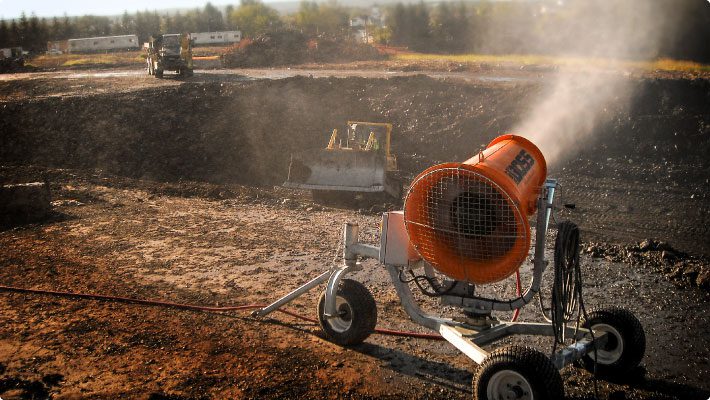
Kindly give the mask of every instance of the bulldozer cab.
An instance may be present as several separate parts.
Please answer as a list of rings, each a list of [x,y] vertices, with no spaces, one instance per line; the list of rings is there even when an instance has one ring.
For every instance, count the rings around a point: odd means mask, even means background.
[[[372,151],[384,154],[387,163],[386,170],[393,171],[397,170],[396,159],[391,153],[390,148],[392,125],[389,123],[381,123],[354,121],[348,121],[346,125],[345,134],[340,137],[337,129],[334,129],[326,149],[331,150],[337,149],[341,150],[364,151]]]
[[[384,127],[371,126],[355,123],[348,125],[346,129],[346,139],[345,148],[350,148],[367,151],[385,149],[378,144],[385,142],[386,136]]]

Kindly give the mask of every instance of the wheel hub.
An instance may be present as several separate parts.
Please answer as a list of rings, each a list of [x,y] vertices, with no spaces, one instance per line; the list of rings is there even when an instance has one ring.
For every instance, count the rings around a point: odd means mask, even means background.
[[[351,328],[352,322],[352,309],[349,303],[341,296],[336,296],[336,308],[338,316],[334,317],[330,317],[327,322],[334,331],[341,333],[346,331]]]
[[[487,397],[492,400],[533,400],[532,388],[529,383],[522,375],[515,371],[511,370],[502,370],[495,373],[491,378],[487,388]]]
[[[596,324],[591,328],[596,332],[602,332],[607,334],[607,342],[604,347],[590,352],[589,356],[598,363],[606,365],[612,364],[616,362],[620,359],[624,349],[623,341],[620,332],[609,324]]]

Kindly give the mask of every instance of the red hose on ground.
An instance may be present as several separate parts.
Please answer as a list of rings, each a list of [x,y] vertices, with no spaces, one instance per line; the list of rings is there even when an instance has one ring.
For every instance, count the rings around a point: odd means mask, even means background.
[[[521,289],[522,291],[521,284],[521,279],[519,270],[517,270],[516,273],[516,294],[519,298],[521,295]],[[511,319],[511,322],[516,322],[519,316],[520,312],[520,308],[516,308],[518,309],[515,309],[514,313]]]
[[[237,311],[243,311],[264,308],[267,304],[253,304],[234,306],[224,306],[220,307],[195,305],[158,300],[139,299],[117,296],[81,293],[47,290],[23,288],[10,286],[0,285],[0,291],[57,296],[64,297],[121,302],[164,307],[196,311],[218,312]],[[432,340],[444,340],[440,335],[434,334],[395,330],[379,328],[374,332],[383,335],[408,337]],[[315,319],[307,317],[287,309],[277,309],[278,312],[312,323],[319,323]]]

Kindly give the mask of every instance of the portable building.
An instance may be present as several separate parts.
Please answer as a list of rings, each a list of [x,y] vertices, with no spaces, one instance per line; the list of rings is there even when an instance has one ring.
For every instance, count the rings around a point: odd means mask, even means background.
[[[129,50],[138,49],[140,46],[137,35],[121,35],[117,36],[96,37],[88,38],[68,39],[68,53],[74,53],[89,52],[113,50]]]
[[[223,44],[238,43],[241,39],[241,31],[223,31],[219,32],[207,32],[191,33],[190,36],[193,41],[195,45]]]

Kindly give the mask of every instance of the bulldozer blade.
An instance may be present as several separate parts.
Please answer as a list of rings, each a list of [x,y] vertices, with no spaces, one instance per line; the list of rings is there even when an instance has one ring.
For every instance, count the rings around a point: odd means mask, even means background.
[[[287,181],[283,183],[285,187],[302,189],[336,191],[365,192],[386,192],[395,198],[399,196],[400,188],[388,175],[386,168],[386,160],[385,155],[375,151],[341,150],[319,149],[292,154]]]

